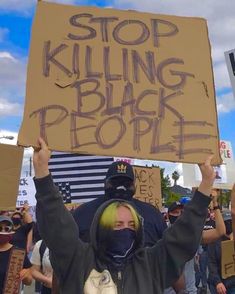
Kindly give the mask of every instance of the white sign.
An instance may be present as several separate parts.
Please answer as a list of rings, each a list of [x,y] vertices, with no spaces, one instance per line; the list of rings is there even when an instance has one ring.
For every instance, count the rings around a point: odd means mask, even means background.
[[[36,201],[35,196],[36,192],[34,184],[33,179],[32,177],[23,177],[20,179],[20,183],[19,187],[17,200],[16,205],[16,207],[21,207],[25,204],[27,203],[30,206],[34,206],[36,205]]]
[[[232,186],[234,182],[235,174],[235,165],[231,143],[231,142],[223,140],[220,140],[220,152],[223,163],[222,165],[216,166],[214,167],[216,174],[216,176],[213,187],[215,188],[222,189],[231,189]],[[183,173],[184,185],[187,187],[197,187],[199,184],[201,180],[201,174],[199,169],[197,165],[187,164],[182,164],[183,169]]]
[[[235,49],[228,51],[223,54],[225,54],[225,58],[227,66],[230,79],[233,90],[233,94],[235,99]]]

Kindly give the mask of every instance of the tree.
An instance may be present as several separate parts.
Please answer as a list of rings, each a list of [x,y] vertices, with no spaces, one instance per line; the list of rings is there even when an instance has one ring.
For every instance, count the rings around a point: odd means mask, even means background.
[[[174,171],[172,174],[172,178],[174,182],[174,186],[178,185],[177,184],[177,182],[180,177],[180,175],[178,171]]]
[[[161,189],[162,197],[164,201],[164,203],[169,196],[170,192],[171,183],[169,175],[164,176],[164,174],[165,170],[166,169],[158,167],[160,168],[161,182]]]

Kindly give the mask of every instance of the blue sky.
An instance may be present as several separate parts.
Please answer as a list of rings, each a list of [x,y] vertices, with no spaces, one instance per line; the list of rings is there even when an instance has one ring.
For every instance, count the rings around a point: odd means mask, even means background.
[[[100,0],[94,1],[58,0],[52,2],[80,5],[90,5],[104,7],[106,6],[121,9],[134,9],[141,11],[184,16],[194,16],[206,18],[208,22],[209,35],[212,48],[212,57],[215,83],[219,130],[221,139],[229,141],[232,143],[233,152],[235,152],[235,99],[233,95],[224,57],[224,52],[235,48],[234,38],[235,32],[235,1],[231,0],[226,8],[222,0],[213,0],[213,4],[208,0],[120,0],[104,1]],[[36,6],[37,0],[1,0],[0,3],[0,137],[4,135],[12,134],[16,137],[20,126],[23,114],[27,63],[30,40],[30,33],[33,16]]]

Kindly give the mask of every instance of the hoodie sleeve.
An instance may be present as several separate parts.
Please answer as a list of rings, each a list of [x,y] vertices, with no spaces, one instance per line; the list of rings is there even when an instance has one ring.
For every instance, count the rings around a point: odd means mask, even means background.
[[[40,179],[34,178],[36,190],[36,197],[37,201],[36,210],[36,216],[40,234],[50,251],[51,259],[54,268],[59,278],[63,279],[63,276],[67,271],[75,255],[78,250],[82,260],[84,244],[79,238],[78,228],[70,212],[65,207],[62,200],[62,197],[57,188],[54,184],[51,175]]]
[[[164,288],[171,286],[173,282],[178,279],[186,262],[193,258],[199,246],[204,225],[207,214],[207,209],[211,200],[210,197],[204,195],[198,191],[196,191],[193,198],[185,207],[183,213],[173,225],[164,232],[163,237],[158,243],[149,250],[149,261],[152,265],[154,271],[159,273]]]

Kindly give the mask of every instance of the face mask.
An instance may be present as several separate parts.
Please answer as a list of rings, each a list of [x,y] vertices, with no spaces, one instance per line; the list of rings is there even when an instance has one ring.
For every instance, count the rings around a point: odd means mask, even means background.
[[[16,226],[17,226],[21,224],[21,219],[19,218],[14,218],[13,216],[12,221],[15,227]]]
[[[105,188],[105,194],[107,198],[112,199],[120,199],[131,200],[134,194],[135,194],[135,190],[133,182],[129,180],[117,177],[118,178],[112,179],[107,183],[107,184]]]
[[[0,233],[0,245],[2,245],[10,242],[12,239],[13,234],[6,234]]]
[[[168,217],[171,224],[173,224],[178,218],[178,216],[169,215]]]
[[[125,258],[133,250],[136,236],[136,232],[128,228],[124,228],[126,229],[116,230],[112,230],[109,235],[107,242],[106,250],[108,254],[109,255],[115,258]]]

